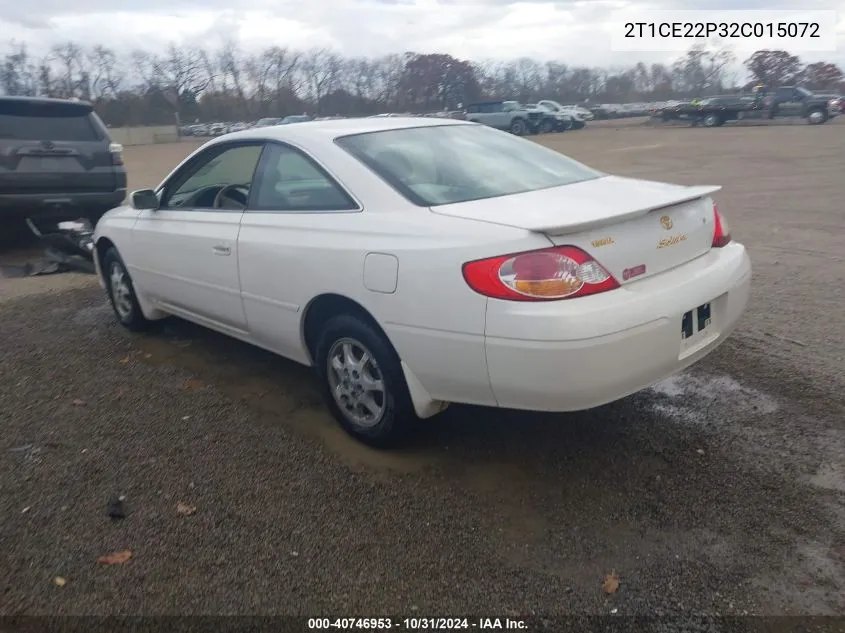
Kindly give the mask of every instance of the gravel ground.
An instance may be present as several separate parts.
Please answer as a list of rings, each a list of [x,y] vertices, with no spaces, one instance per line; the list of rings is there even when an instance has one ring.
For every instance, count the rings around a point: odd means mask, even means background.
[[[306,369],[178,320],[152,335],[130,335],[117,327],[97,285],[81,274],[0,282],[0,425],[0,614],[428,614],[690,614],[845,614],[845,409],[842,322],[843,236],[842,187],[844,121],[828,125],[701,129],[662,129],[604,124],[585,131],[538,139],[596,167],[627,175],[726,186],[717,198],[737,238],[748,245],[756,267],[752,302],[738,334],[693,370],[610,406],[574,415],[541,415],[456,406],[424,426],[413,449],[397,453],[373,452],[347,439],[327,417]],[[132,149],[127,154],[134,186],[152,185],[163,175],[146,165],[173,165],[185,144]],[[106,517],[107,502],[124,494],[129,516],[117,521]],[[128,548],[133,558],[120,566],[97,565],[97,557]],[[617,592],[605,595],[601,584],[613,572],[621,579]],[[178,503],[197,507],[189,517],[177,512]]]

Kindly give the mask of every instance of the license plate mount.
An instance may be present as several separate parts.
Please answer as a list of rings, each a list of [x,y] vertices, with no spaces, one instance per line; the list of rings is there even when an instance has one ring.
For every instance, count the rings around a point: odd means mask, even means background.
[[[685,340],[705,331],[712,324],[711,309],[711,305],[709,302],[699,306],[693,310],[684,313],[681,324],[681,338]]]
[[[681,320],[681,358],[699,349],[718,337],[718,332],[712,321],[712,302],[708,302],[684,313]]]

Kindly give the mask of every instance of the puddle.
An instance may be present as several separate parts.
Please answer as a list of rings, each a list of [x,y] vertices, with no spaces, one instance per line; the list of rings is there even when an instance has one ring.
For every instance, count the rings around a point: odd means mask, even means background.
[[[780,408],[773,398],[762,392],[744,386],[730,376],[698,376],[690,374],[681,374],[663,380],[650,387],[648,391],[658,396],[649,406],[657,413],[697,424],[714,419],[714,415],[729,411],[732,416],[743,415],[767,415],[775,413]]]
[[[826,463],[820,466],[815,475],[811,476],[809,481],[814,486],[828,490],[839,492],[845,492],[845,468],[842,464]]]

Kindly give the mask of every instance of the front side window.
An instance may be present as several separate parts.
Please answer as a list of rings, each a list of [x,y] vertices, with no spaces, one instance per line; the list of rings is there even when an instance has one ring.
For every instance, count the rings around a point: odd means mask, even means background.
[[[600,173],[565,156],[531,141],[486,127],[475,125],[440,125],[365,133],[337,138],[336,143],[361,161],[413,203],[422,206],[434,206],[495,197],[544,189],[601,177]]]
[[[268,144],[261,166],[260,174],[249,210],[262,211],[333,211],[354,210],[359,207],[334,180],[312,160],[296,149],[280,144]]]
[[[242,209],[246,207],[250,192],[254,173],[262,152],[263,144],[257,144],[210,148],[200,155],[197,162],[186,167],[188,173],[175,175],[172,188],[167,185],[164,203],[165,208],[209,208]],[[219,195],[224,188],[223,195]]]

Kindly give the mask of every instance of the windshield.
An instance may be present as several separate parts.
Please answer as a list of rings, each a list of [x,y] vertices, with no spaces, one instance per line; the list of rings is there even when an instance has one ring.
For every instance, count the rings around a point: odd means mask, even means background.
[[[807,96],[811,96],[813,93],[805,88],[801,87],[797,87],[795,90],[800,94],[801,94],[806,97]]]
[[[336,138],[336,143],[361,161],[413,203],[422,206],[433,206],[470,201],[544,189],[601,177],[600,173],[565,156],[531,141],[480,125],[441,125],[373,132]]]
[[[561,109],[559,105],[553,102],[545,101],[541,103],[540,102],[539,106],[553,112],[559,111]]]

